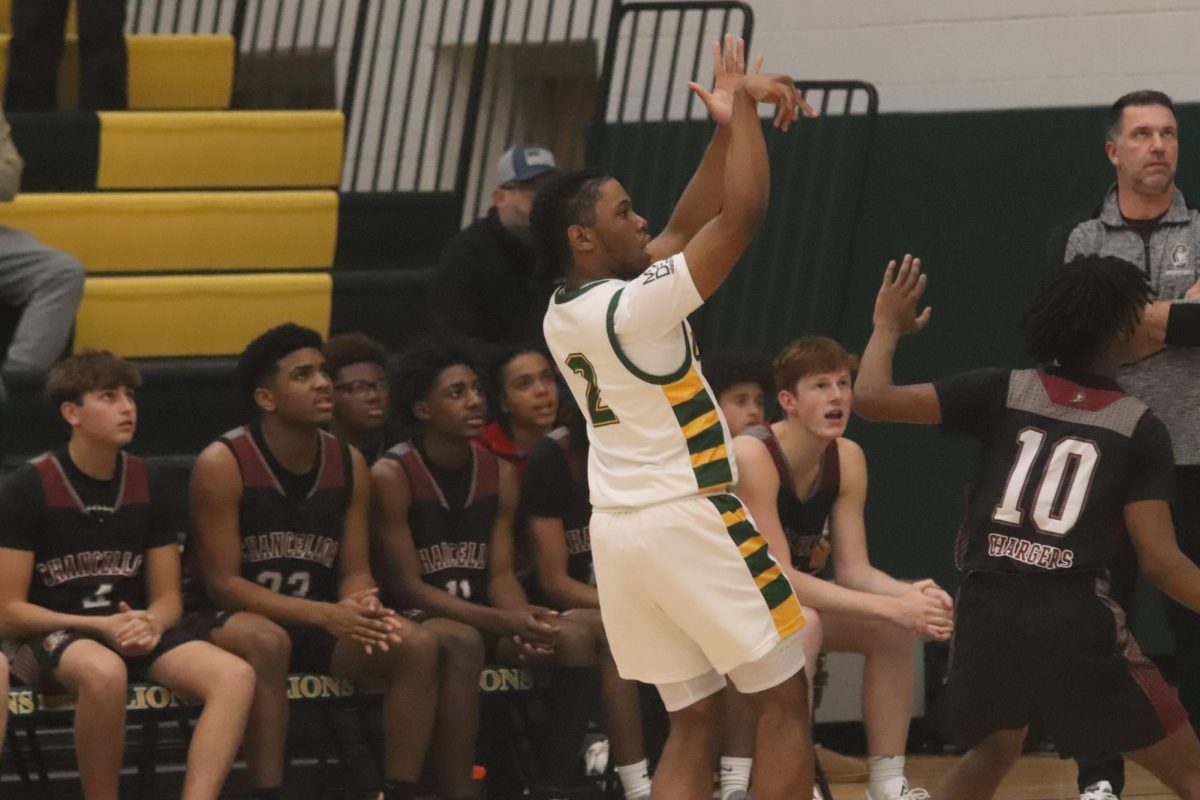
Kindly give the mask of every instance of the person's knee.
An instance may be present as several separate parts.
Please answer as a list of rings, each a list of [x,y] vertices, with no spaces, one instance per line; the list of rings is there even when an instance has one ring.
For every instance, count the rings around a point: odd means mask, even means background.
[[[559,634],[555,649],[558,656],[558,662],[564,666],[581,667],[595,666],[597,659],[597,639],[589,625],[581,621],[575,621],[568,617],[561,621]]]
[[[256,672],[252,665],[240,657],[224,651],[218,651],[208,671],[208,679],[205,683],[205,700],[218,695],[232,699],[236,698],[248,702],[253,693],[256,682]]]
[[[66,252],[54,249],[47,249],[41,273],[44,284],[51,284],[65,293],[82,298],[86,277],[86,271],[81,262]]]
[[[248,663],[259,678],[274,680],[281,680],[288,672],[291,653],[291,641],[286,631],[276,623],[264,618],[257,622],[246,636],[240,656]]]
[[[413,623],[405,626],[401,634],[403,640],[399,646],[390,646],[385,655],[387,670],[391,675],[404,674],[436,675],[437,669],[439,645],[435,635],[418,624]]]
[[[449,666],[455,669],[469,670],[478,673],[484,666],[486,650],[482,634],[472,626],[446,619],[435,631],[436,640],[443,660]]]
[[[691,736],[707,737],[715,743],[722,718],[722,708],[719,694],[704,697],[682,708],[669,712],[671,731]]]
[[[86,664],[79,665],[73,669],[73,682],[77,691],[81,697],[91,701],[125,697],[128,684],[128,675],[126,666],[122,658],[110,651],[89,658]]]
[[[1021,754],[1025,736],[1025,728],[996,731],[989,735],[972,749],[978,752],[996,764],[1006,764],[1014,762]]]

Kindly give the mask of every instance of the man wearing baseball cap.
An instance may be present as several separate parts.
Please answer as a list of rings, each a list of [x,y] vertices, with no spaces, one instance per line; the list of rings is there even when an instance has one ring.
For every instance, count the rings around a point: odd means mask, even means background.
[[[511,346],[542,346],[541,322],[551,289],[534,286],[534,258],[530,245],[529,216],[537,189],[558,170],[555,157],[548,149],[536,144],[519,144],[507,149],[497,162],[492,206],[485,217],[475,221],[450,241],[442,255],[433,282],[433,317],[440,330],[467,338],[486,356]]]

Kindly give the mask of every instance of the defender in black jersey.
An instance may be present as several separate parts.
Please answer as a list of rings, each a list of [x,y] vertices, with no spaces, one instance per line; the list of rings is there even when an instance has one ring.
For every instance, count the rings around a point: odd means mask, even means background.
[[[866,656],[863,685],[864,719],[868,742],[868,800],[898,800],[921,796],[921,789],[909,789],[904,776],[904,757],[912,708],[912,651],[919,639],[946,640],[952,628],[952,600],[932,579],[910,584],[897,580],[871,565],[868,557],[864,513],[868,472],[861,447],[844,437],[851,406],[851,373],[859,360],[830,338],[811,336],[791,342],[773,363],[777,397],[784,419],[746,431],[733,442],[740,473],[735,493],[743,500],[790,581],[810,623],[802,632],[809,663],[816,663],[819,652],[853,652]],[[828,550],[834,573],[824,578],[813,556]]]
[[[1107,597],[1107,569],[1120,536],[1129,535],[1143,570],[1172,600],[1200,610],[1200,570],[1177,548],[1169,510],[1174,465],[1167,429],[1142,402],[1124,393],[1113,379],[1119,366],[1142,357],[1150,348],[1137,330],[1149,298],[1149,288],[1137,267],[1115,258],[1088,257],[1062,267],[1044,284],[1021,322],[1029,353],[1046,367],[1027,370],[977,370],[929,384],[895,386],[890,365],[898,339],[927,325],[931,311],[915,312],[926,283],[918,261],[906,256],[899,268],[889,263],[875,306],[874,329],[859,372],[854,409],[867,419],[932,424],[979,439],[982,450],[955,550],[956,563],[967,574],[959,592],[947,701],[959,743],[971,750],[945,777],[937,797],[990,798],[1020,751],[1028,723],[1039,719],[1064,755],[1126,752],[1184,798],[1200,797],[1200,746],[1178,699],[1129,634],[1121,608]]]
[[[397,410],[416,437],[393,448],[373,468],[375,511],[373,530],[384,561],[380,579],[397,602],[433,617],[425,624],[452,631],[456,640],[468,634],[496,659],[507,663],[528,662],[570,668],[557,670],[555,685],[570,693],[577,704],[587,699],[592,668],[606,656],[598,616],[590,625],[583,614],[560,615],[550,609],[531,605],[515,573],[513,521],[519,499],[516,469],[473,440],[481,433],[486,417],[482,390],[468,353],[451,343],[419,343],[401,356],[396,373]],[[463,705],[457,724],[476,723],[478,710],[464,707],[470,699],[461,694],[455,701]],[[577,739],[557,742],[574,764],[583,730]],[[566,767],[553,755],[547,760],[557,767]]]
[[[249,738],[252,781],[261,797],[276,795],[281,782],[287,720],[286,671],[328,672],[338,677],[380,679],[386,684],[383,706],[385,749],[385,798],[411,798],[423,764],[436,711],[437,651],[432,635],[381,605],[368,563],[369,471],[361,454],[323,431],[333,412],[332,389],[317,332],[288,323],[266,332],[249,344],[239,359],[238,376],[245,399],[254,403],[253,422],[222,437],[202,452],[192,475],[192,500],[197,550],[207,595],[230,618],[218,617],[210,635],[213,641],[271,667],[261,671]],[[278,628],[290,643],[290,664],[279,665]]]
[[[255,682],[249,664],[176,628],[181,614],[180,567],[176,535],[166,522],[144,462],[121,449],[132,439],[136,424],[135,391],[141,379],[133,366],[105,351],[92,350],[60,361],[48,373],[45,393],[71,427],[70,443],[21,467],[0,487],[0,628],[23,639],[13,663],[14,675],[42,689],[62,688],[76,696],[75,742],[85,798],[116,799],[124,744],[127,680],[152,680],[183,695],[204,699],[204,707],[190,746],[183,798],[216,798],[241,740]]]

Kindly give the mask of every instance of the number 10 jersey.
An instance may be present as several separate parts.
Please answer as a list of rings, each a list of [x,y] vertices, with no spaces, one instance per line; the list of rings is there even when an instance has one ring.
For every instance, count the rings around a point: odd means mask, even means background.
[[[1124,393],[1114,381],[1098,376],[1060,370],[1013,370],[985,369],[959,375],[936,382],[944,431],[970,434],[982,442],[979,468],[969,488],[966,515],[956,541],[956,564],[965,572],[1041,573],[1059,570],[1105,570],[1124,531],[1124,506],[1141,500],[1171,500],[1174,468],[1169,436],[1162,422],[1140,400]]]

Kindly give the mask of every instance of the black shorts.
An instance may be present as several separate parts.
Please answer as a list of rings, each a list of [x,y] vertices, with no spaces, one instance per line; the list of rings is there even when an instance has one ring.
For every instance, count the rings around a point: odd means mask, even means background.
[[[338,639],[322,627],[307,625],[284,625],[291,641],[291,655],[289,667],[290,672],[302,672],[324,674],[330,673],[333,654]]]
[[[86,639],[96,641],[109,648],[109,645],[94,635],[74,629],[63,629],[29,639],[23,642],[12,659],[12,674],[24,684],[46,691],[57,691],[63,688],[54,677],[54,671],[58,668],[63,654],[70,645],[77,641]],[[164,632],[154,650],[142,656],[121,656],[126,666],[129,681],[149,681],[149,668],[161,656],[179,646],[200,639],[183,628],[178,626]]]
[[[329,674],[337,638],[323,628],[307,625],[281,625],[291,640],[290,672]],[[225,624],[234,612],[207,610],[189,614],[180,625],[201,640],[211,641],[211,632]]]
[[[969,575],[959,591],[949,677],[939,714],[948,720],[957,745],[968,750],[996,731],[1016,729],[1039,720],[1063,756],[1134,751],[1156,743],[1188,720],[1186,712],[1153,663],[1144,656],[1126,626],[1124,612],[1107,596],[1107,579],[1094,573],[1023,575],[975,572]]]

